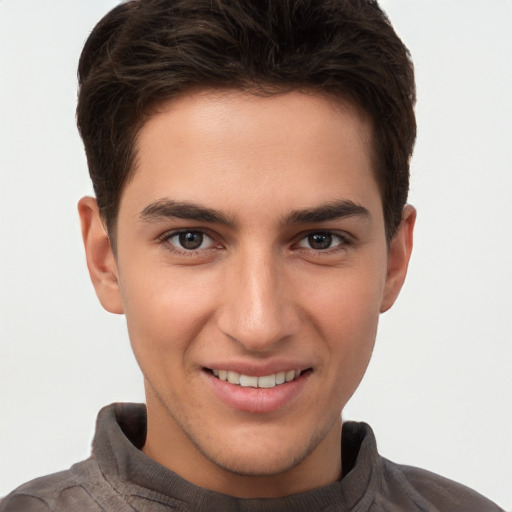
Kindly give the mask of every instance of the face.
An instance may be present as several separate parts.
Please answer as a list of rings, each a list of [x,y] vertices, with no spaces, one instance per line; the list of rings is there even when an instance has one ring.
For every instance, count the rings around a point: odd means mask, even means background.
[[[340,447],[341,411],[359,384],[371,356],[380,312],[391,306],[402,284],[410,251],[413,216],[401,226],[389,249],[386,244],[381,196],[371,167],[371,125],[353,108],[322,97],[295,92],[262,98],[237,91],[205,91],[192,93],[162,106],[139,132],[136,171],[122,193],[117,227],[117,254],[115,260],[101,236],[93,199],[84,199],[80,207],[89,266],[100,300],[109,311],[125,312],[131,344],[145,378],[148,412],[147,454],[189,480],[204,487],[239,496],[284,495],[329,483],[341,476]]]

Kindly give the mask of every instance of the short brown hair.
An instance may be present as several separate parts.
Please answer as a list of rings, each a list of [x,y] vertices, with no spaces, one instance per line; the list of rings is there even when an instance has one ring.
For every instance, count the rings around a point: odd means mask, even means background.
[[[128,0],[110,11],[96,26],[85,44],[79,63],[79,90],[77,122],[85,146],[90,174],[100,210],[110,235],[114,235],[121,193],[134,168],[136,136],[154,107],[194,87],[239,88],[258,94],[269,94],[297,89],[305,89],[336,96],[351,102],[370,116],[374,129],[373,140],[376,177],[381,189],[386,232],[389,241],[396,231],[407,197],[409,185],[409,162],[416,136],[414,71],[408,51],[396,34],[384,13],[374,0]]]

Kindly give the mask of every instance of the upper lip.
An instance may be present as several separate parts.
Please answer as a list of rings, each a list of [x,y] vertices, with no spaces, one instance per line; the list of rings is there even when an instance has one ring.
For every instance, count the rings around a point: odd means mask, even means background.
[[[307,363],[290,360],[274,360],[270,361],[261,362],[236,361],[212,362],[204,365],[203,367],[211,370],[215,369],[220,370],[234,371],[240,374],[254,376],[264,376],[292,370],[300,370],[301,372],[312,368],[312,365]]]

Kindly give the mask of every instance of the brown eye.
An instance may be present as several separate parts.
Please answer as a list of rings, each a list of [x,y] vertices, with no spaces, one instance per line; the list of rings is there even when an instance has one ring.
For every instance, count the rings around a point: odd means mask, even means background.
[[[173,247],[176,251],[198,251],[208,249],[214,247],[215,243],[213,239],[202,231],[188,230],[190,231],[182,231],[167,235],[162,239],[167,243]]]
[[[329,233],[314,233],[307,236],[308,242],[310,247],[317,250],[323,250],[327,249],[331,246],[333,236]]]
[[[202,232],[194,232],[185,232],[179,233],[178,238],[179,243],[183,249],[192,250],[198,249],[202,245],[204,236]]]
[[[299,241],[298,247],[318,251],[325,251],[329,249],[340,248],[349,244],[349,240],[340,234],[330,232],[314,232],[309,234]]]

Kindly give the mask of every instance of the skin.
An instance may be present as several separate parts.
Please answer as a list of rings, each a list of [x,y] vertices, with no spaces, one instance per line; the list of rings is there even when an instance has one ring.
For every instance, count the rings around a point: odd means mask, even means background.
[[[399,229],[388,247],[386,243],[381,196],[373,173],[370,143],[373,130],[366,118],[348,104],[297,91],[263,98],[238,91],[194,91],[161,106],[138,133],[136,171],[122,193],[117,226],[117,252],[114,256],[94,198],[82,198],[79,209],[89,270],[99,299],[107,311],[125,314],[131,343],[145,379],[148,414],[148,436],[143,452],[196,485],[238,497],[276,497],[296,493],[331,483],[341,477],[341,411],[362,379],[373,349],[379,314],[392,306],[403,284],[411,251],[415,211],[407,205]],[[261,412],[244,411],[225,402],[213,391],[218,382],[206,368],[225,368],[229,366],[264,376],[273,369],[294,366],[305,371],[299,390],[273,411]],[[185,250],[176,231],[188,231],[194,242],[203,237],[200,247]],[[198,218],[198,206],[216,215]]]

